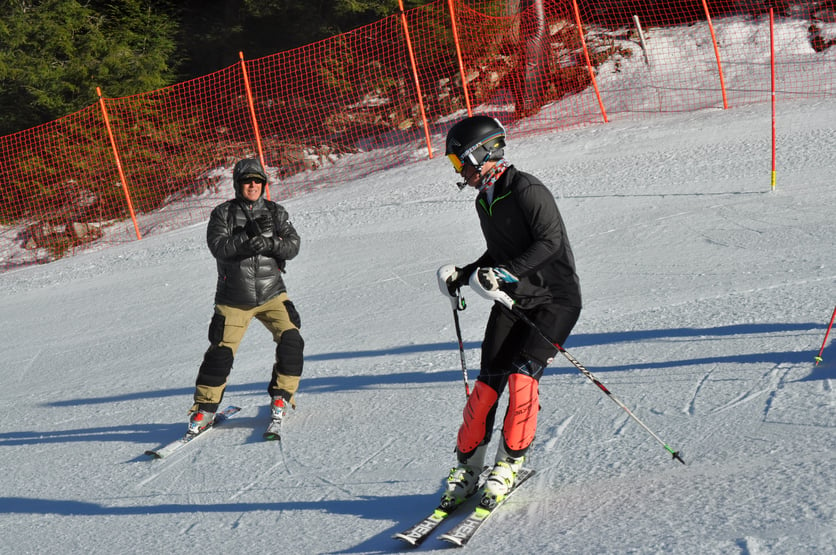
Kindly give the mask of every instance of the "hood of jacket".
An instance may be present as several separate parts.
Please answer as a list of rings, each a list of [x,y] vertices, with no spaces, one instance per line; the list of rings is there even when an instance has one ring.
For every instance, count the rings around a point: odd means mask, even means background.
[[[256,178],[262,180],[265,184],[262,189],[259,199],[264,195],[264,188],[266,187],[267,175],[258,159],[252,158],[247,158],[241,160],[235,164],[233,171],[233,184],[236,198],[248,202],[242,195],[241,184],[245,179],[249,179]]]

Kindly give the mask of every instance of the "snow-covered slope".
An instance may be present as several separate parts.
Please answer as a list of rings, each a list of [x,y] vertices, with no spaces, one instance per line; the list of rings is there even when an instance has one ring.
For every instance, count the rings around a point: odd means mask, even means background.
[[[288,265],[287,286],[302,315],[307,357],[297,410],[289,416],[281,444],[260,440],[268,416],[266,386],[274,351],[268,333],[254,322],[239,351],[225,401],[243,407],[240,416],[170,459],[150,462],[142,453],[182,434],[212,310],[215,270],[201,224],[106,250],[0,275],[0,532],[2,553],[391,553],[405,550],[391,535],[432,508],[449,469],[465,395],[449,303],[438,292],[434,271],[443,264],[472,262],[484,249],[470,191],[458,192],[448,162],[438,158],[396,168],[284,203],[303,239],[302,253]],[[517,166],[543,178],[557,197],[573,243],[586,305],[567,348],[665,441],[683,452],[687,466],[672,462],[667,452],[560,356],[542,379],[540,425],[529,463],[539,472],[474,539],[469,550],[481,553],[835,553],[836,353],[826,347],[821,365],[813,366],[836,300],[836,190],[835,186],[836,102],[780,104],[777,189],[770,191],[769,105],[631,120],[515,140],[511,127],[508,156]],[[472,294],[462,320],[470,380],[477,375],[479,342],[488,310],[487,302]],[[444,545],[432,537],[419,551],[441,550]]]

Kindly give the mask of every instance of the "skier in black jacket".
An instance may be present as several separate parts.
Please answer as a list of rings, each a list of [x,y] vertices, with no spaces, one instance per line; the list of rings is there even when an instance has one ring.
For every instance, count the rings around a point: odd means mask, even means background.
[[[494,424],[499,398],[507,386],[509,401],[493,468],[482,492],[482,504],[489,507],[502,499],[512,487],[536,432],[540,378],[557,351],[553,343],[562,345],[577,321],[581,310],[581,295],[572,252],[564,224],[553,195],[537,178],[518,170],[504,158],[505,129],[495,118],[474,115],[456,123],[447,133],[446,154],[464,181],[459,188],[469,186],[479,190],[475,203],[487,249],[474,263],[461,267],[446,265],[438,270],[441,291],[456,300],[461,286],[470,283],[488,293],[500,291],[513,299],[513,309],[497,301],[490,314],[482,344],[480,373],[465,407],[457,439],[458,466],[451,470],[441,505],[453,507],[475,492]],[[520,319],[516,311],[523,311],[537,329]],[[539,332],[551,339],[547,342]]]
[[[211,213],[207,230],[207,244],[217,263],[218,277],[215,298],[215,308],[208,332],[210,345],[198,372],[188,431],[196,435],[211,424],[223,396],[237,349],[252,318],[258,319],[271,333],[276,344],[275,362],[268,391],[271,396],[271,412],[273,420],[279,425],[288,405],[296,407],[295,396],[302,372],[304,342],[299,331],[301,325],[298,313],[288,297],[282,275],[286,261],[298,255],[300,239],[283,206],[263,198],[268,176],[257,159],[244,159],[237,162],[232,172],[236,198],[218,205]]]

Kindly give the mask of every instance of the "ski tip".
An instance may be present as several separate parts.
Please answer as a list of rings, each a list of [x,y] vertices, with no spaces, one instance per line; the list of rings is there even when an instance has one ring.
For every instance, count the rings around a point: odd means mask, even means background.
[[[159,454],[158,452],[151,450],[146,450],[144,454],[155,459],[158,459],[162,458]]]
[[[279,441],[281,440],[281,436],[279,434],[271,433],[264,433],[263,435],[263,439],[269,441]]]
[[[445,534],[440,536],[439,535],[439,539],[459,547],[462,547],[466,544],[458,538],[450,535]]]

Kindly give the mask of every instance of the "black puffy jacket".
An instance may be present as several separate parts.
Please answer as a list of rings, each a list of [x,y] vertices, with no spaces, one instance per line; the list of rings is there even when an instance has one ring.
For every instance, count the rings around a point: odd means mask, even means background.
[[[519,283],[509,288],[509,292],[523,309],[546,303],[552,303],[581,308],[581,294],[572,251],[563,221],[552,193],[536,178],[510,166],[494,185],[494,195],[490,205],[484,192],[478,194],[475,203],[488,250],[471,267],[503,266],[520,279]]]
[[[217,262],[218,278],[214,303],[250,308],[261,305],[286,290],[281,274],[284,270],[285,262],[295,257],[300,249],[300,238],[290,221],[287,211],[280,205],[262,198],[252,203],[239,198],[222,203],[212,211],[207,228],[207,242],[210,250]],[[274,249],[270,253],[254,255],[244,246],[248,239],[245,227],[249,220],[264,215],[272,217],[274,225]]]

